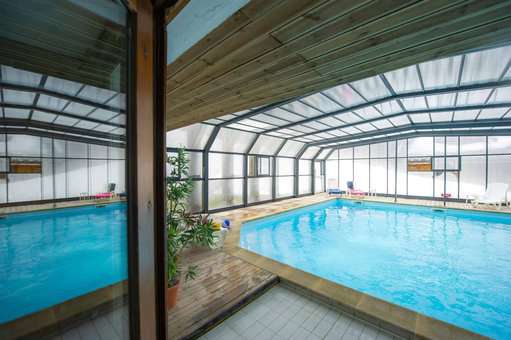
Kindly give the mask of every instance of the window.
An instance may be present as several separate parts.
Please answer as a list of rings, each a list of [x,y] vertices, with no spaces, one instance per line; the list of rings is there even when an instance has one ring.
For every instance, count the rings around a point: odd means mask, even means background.
[[[249,155],[248,158],[248,171],[247,175],[250,177],[262,177],[271,175],[271,157],[267,156],[263,156]]]
[[[128,210],[135,205],[129,203],[126,172],[129,164],[126,145],[132,142],[126,132],[131,100],[129,88],[132,70],[128,69],[130,40],[129,13],[122,0],[75,1],[69,0],[43,3],[32,1],[16,4],[11,1],[0,0],[1,42],[9,41],[9,47],[3,45],[0,66],[0,101],[7,102],[20,109],[0,109],[0,117],[14,120],[0,135],[0,204],[15,204],[27,211],[1,221],[0,274],[1,333],[9,338],[24,338],[29,336],[62,338],[61,329],[71,330],[69,334],[78,334],[78,328],[96,323],[107,306],[118,316],[129,315],[131,282],[128,265],[134,247],[128,247],[128,237],[136,228],[128,228]],[[118,317],[108,320],[119,339],[129,338],[128,318]],[[14,237],[5,243],[6,235]]]

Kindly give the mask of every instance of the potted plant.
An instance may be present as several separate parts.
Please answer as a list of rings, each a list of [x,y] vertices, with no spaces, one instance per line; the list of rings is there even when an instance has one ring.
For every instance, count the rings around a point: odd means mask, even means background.
[[[197,275],[197,267],[193,265],[189,265],[184,268],[180,260],[181,255],[184,249],[194,245],[203,246],[210,248],[214,242],[213,230],[214,225],[213,221],[207,216],[190,213],[187,208],[187,202],[193,190],[193,183],[189,176],[189,161],[184,149],[179,149],[177,155],[167,157],[168,173],[166,180],[166,220],[167,242],[167,294],[166,301],[167,309],[174,307],[177,301],[177,297],[180,281],[183,276],[185,280],[195,279]]]

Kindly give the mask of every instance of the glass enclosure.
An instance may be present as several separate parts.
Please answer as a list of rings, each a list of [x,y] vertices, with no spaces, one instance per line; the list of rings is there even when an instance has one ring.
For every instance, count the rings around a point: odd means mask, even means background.
[[[483,192],[489,183],[506,183],[511,185],[511,179],[508,173],[511,169],[509,163],[511,152],[511,136],[428,136],[403,139],[360,146],[353,148],[337,150],[331,154],[326,162],[327,183],[338,183],[340,188],[345,189],[348,181],[353,181],[355,188],[369,192],[385,195],[392,195],[397,191],[399,195],[461,199],[465,200]],[[429,168],[414,168],[418,161],[431,167]],[[395,151],[397,142],[398,147],[397,158]],[[354,149],[354,156],[350,155]],[[369,154],[365,150],[369,150]]]
[[[0,27],[0,187],[0,306],[0,337],[15,338],[23,337],[90,338],[128,339],[128,208],[127,168],[128,74],[128,10],[122,2],[116,0],[39,2],[33,0],[18,2],[0,0]]]
[[[282,103],[254,108],[207,120],[199,124],[169,132],[167,137],[169,153],[181,147],[198,154],[191,163],[195,167],[202,167],[201,177],[197,177],[197,193],[191,203],[196,211],[212,211],[321,192],[331,188],[346,189],[347,181],[353,181],[357,190],[384,195],[396,195],[448,199],[464,199],[483,192],[489,183],[511,183],[507,175],[508,160],[511,150],[508,141],[511,135],[511,46],[502,46],[425,62],[327,89]]]

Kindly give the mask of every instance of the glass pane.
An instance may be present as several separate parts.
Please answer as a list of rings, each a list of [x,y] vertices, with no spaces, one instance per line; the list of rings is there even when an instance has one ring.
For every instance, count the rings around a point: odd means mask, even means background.
[[[447,136],[446,139],[446,144],[447,142],[446,149],[447,155],[458,155],[459,151],[459,141],[458,137]]]
[[[5,112],[6,117],[17,118],[6,137],[0,137],[0,154],[12,158],[8,173],[0,176],[0,202],[16,205],[16,215],[0,206],[0,214],[7,214],[0,224],[0,338],[22,338],[59,339],[71,337],[86,339],[94,338],[129,339],[128,260],[128,213],[126,175],[126,132],[128,78],[128,49],[129,43],[128,11],[122,1],[114,0],[40,2],[36,1],[17,2],[0,0],[0,79],[4,82],[24,86],[23,90],[1,89],[3,100],[22,106]],[[42,123],[45,129],[33,127]],[[23,105],[39,109],[30,110]]]
[[[339,152],[339,159],[352,159],[353,157],[353,148],[347,148],[345,149],[340,149]]]
[[[344,190],[347,190],[347,183],[348,181],[352,181],[354,180],[353,175],[353,164],[354,166],[353,160],[340,160],[339,165],[339,187]]]
[[[460,136],[460,154],[465,155],[478,155],[486,153],[486,137],[482,136]]]
[[[209,178],[220,178],[239,177],[243,176],[243,155],[232,154],[210,153],[209,156]]]
[[[458,195],[458,187],[459,173],[457,172],[447,172],[445,173],[446,179],[446,194],[450,194],[452,199],[453,198],[459,198]]]
[[[248,203],[253,203],[255,202],[271,200],[272,198],[272,177],[267,177],[263,178],[248,178]]]
[[[294,173],[294,159],[290,158],[286,158],[278,157],[277,160],[277,174],[278,176],[287,175],[293,175]]]
[[[364,159],[362,160],[354,160],[354,189],[360,190],[368,192],[369,190],[369,159]]]
[[[412,138],[408,139],[408,156],[433,156],[433,137],[419,137],[417,138]]]
[[[212,210],[228,207],[240,205],[243,203],[243,179],[231,179],[227,180],[209,180],[209,195],[208,199],[209,209]]]
[[[369,156],[369,145],[362,145],[364,146],[360,146],[354,147],[354,158],[368,158]]]
[[[327,189],[335,188],[339,188],[339,180],[338,178],[339,174],[339,170],[338,166],[339,166],[338,160],[326,160],[325,163],[325,168],[327,184]]]
[[[460,186],[460,192],[459,196],[461,199],[465,199],[471,196],[484,194],[486,186],[486,161],[485,156],[463,156],[461,159]]]
[[[286,197],[291,196],[294,194],[294,177],[290,176],[285,176],[287,177],[277,177],[276,187],[277,195],[278,198]]]
[[[407,193],[407,160],[402,158],[398,158],[397,161],[397,194],[400,195],[406,195]]]
[[[511,136],[489,136],[488,139],[488,153],[491,154],[496,154],[511,153]]]
[[[415,196],[433,196],[433,179],[432,172],[421,172],[409,171],[408,174],[408,195]]]
[[[308,194],[312,192],[311,181],[312,176],[299,176],[299,193],[300,195],[304,194]]]
[[[371,159],[370,166],[370,180],[371,186],[370,191],[376,193],[387,194],[387,159]]]
[[[395,170],[396,163],[396,159],[394,158],[389,158],[388,161],[388,194],[395,194],[395,187],[396,179],[395,181],[396,169]]]
[[[498,156],[488,156],[488,185],[494,183],[505,183],[511,186],[511,155],[500,155]]]
[[[384,143],[372,144],[370,146],[370,152],[371,158],[374,158],[387,157],[387,144],[386,142],[382,142]]]
[[[311,174],[311,170],[312,162],[308,160],[304,160],[300,159],[299,162],[299,175],[309,175]]]
[[[248,152],[248,148],[256,137],[256,134],[232,129],[225,128],[221,128],[212,145],[211,151],[215,151],[236,152],[244,153]]]

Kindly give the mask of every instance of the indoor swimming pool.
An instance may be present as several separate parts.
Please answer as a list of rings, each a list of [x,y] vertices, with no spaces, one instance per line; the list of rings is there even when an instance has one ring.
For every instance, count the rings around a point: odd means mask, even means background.
[[[511,335],[511,257],[511,216],[503,213],[493,213],[355,201],[338,199],[247,222],[241,228],[240,247],[342,285],[435,318],[484,335],[499,339],[509,339]]]
[[[0,323],[6,322],[91,292],[103,287],[117,283],[127,278],[127,243],[126,212],[127,208],[125,203],[113,203],[98,206],[92,205],[81,207],[48,210],[35,212],[4,215],[0,221],[0,306],[9,306],[9,308],[0,308]]]

